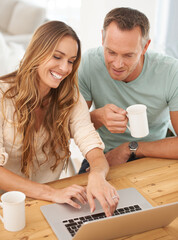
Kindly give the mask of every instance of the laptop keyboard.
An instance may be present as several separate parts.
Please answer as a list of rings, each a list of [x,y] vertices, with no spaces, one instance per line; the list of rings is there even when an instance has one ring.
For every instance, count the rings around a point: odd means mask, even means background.
[[[106,216],[104,212],[100,212],[102,213],[93,214],[77,218],[65,220],[63,222],[66,227],[70,233],[72,237],[74,236],[83,223],[91,221],[98,219],[106,218]],[[138,205],[132,205],[134,206],[130,206],[122,208],[116,209],[113,215],[113,216],[120,215],[127,213],[133,212],[141,210],[141,207]]]

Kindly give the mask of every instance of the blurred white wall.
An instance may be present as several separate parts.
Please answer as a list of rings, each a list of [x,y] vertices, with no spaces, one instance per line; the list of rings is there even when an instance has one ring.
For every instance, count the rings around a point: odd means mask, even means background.
[[[156,48],[159,50],[164,47],[159,45],[164,39],[162,36],[166,30],[159,32],[159,29],[166,29],[164,24],[160,24],[167,20],[164,16],[167,10],[168,5],[170,0],[64,0],[24,0],[22,1],[29,1],[35,4],[41,5],[47,9],[47,18],[51,20],[55,20],[54,19],[63,21],[70,25],[76,31],[80,38],[82,43],[82,52],[89,48],[96,47],[102,44],[101,32],[104,19],[105,15],[112,9],[118,7],[129,7],[137,9],[144,13],[148,18],[150,22],[151,27],[150,32],[150,36],[152,40],[150,48]],[[156,18],[161,15],[161,18]],[[165,8],[165,11],[162,9]]]
[[[46,19],[51,20],[57,20],[62,21],[68,24],[69,25],[79,34],[80,30],[80,13],[81,1],[83,0],[20,0],[23,1],[28,2],[32,4],[41,6],[45,8],[46,8],[47,15],[46,13]]]
[[[82,52],[89,48],[95,47],[101,44],[102,40],[101,36],[101,32],[104,18],[107,13],[112,9],[116,7],[129,7],[137,9],[146,14],[149,19],[151,27],[150,34],[151,40],[152,40],[149,48],[159,51],[166,52],[166,37],[168,33],[170,27],[167,22],[172,23],[172,18],[174,14],[170,14],[169,10],[171,2],[176,2],[177,5],[177,0],[64,0],[22,0],[23,1],[28,1],[35,4],[45,7],[47,11],[47,18],[50,20],[58,20],[66,22],[68,24],[76,31],[80,38],[82,43]],[[171,44],[177,45],[174,38],[174,31],[172,37]]]
[[[105,15],[112,9],[118,7],[129,7],[137,9],[144,13],[148,18],[149,19],[151,28],[150,33],[151,39],[154,39],[155,31],[155,26],[157,10],[157,6],[158,0],[81,0],[81,5],[80,28],[80,36],[82,43],[82,51],[85,51],[86,49],[98,46],[102,44],[101,32],[104,19]],[[154,40],[149,47],[154,48],[153,44]]]

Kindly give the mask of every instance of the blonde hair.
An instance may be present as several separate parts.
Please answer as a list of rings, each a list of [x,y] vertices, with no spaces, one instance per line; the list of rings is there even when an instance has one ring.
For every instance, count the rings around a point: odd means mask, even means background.
[[[1,79],[11,83],[11,87],[3,94],[3,102],[6,98],[13,99],[15,103],[14,122],[15,125],[15,115],[18,123],[18,130],[23,136],[23,147],[21,163],[21,171],[28,176],[30,167],[33,163],[32,160],[35,155],[36,157],[34,143],[35,119],[34,110],[38,107],[48,107],[44,118],[43,125],[48,133],[42,148],[42,150],[45,154],[47,161],[48,159],[47,153],[45,151],[46,147],[50,145],[50,152],[54,155],[56,160],[54,165],[52,167],[52,171],[56,168],[60,161],[65,160],[66,162],[66,168],[70,154],[69,145],[70,135],[68,127],[68,118],[71,109],[78,100],[79,93],[78,86],[77,70],[81,59],[81,51],[80,40],[72,28],[63,22],[57,21],[50,21],[39,27],[34,34],[21,62],[17,71],[2,77]],[[43,99],[41,99],[39,89],[39,77],[37,69],[39,65],[51,57],[52,57],[58,43],[65,36],[70,36],[78,43],[78,50],[77,57],[73,65],[72,72],[60,84],[58,88],[50,90],[49,94]],[[50,100],[48,106],[44,106],[44,101],[48,99]],[[63,151],[63,155],[60,155],[57,150],[59,147]]]

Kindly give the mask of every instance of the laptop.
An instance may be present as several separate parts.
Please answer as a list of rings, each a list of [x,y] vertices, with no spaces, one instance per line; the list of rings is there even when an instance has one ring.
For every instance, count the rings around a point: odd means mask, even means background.
[[[55,203],[47,205],[41,206],[41,210],[43,214],[59,240],[104,240],[115,239],[119,237],[123,237],[128,235],[135,234],[154,229],[167,226],[170,223],[178,216],[178,202],[173,203],[156,207],[152,207],[152,205],[134,188],[127,188],[119,190],[118,191],[120,198],[117,208],[112,217],[106,217],[100,204],[97,200],[95,200],[96,208],[95,212],[91,214],[89,204],[81,205],[81,209],[76,209],[71,206],[67,204],[57,204]]]

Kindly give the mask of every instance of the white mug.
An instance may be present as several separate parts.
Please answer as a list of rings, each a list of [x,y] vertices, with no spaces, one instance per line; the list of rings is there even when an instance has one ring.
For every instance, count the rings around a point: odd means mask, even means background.
[[[145,105],[141,104],[135,104],[130,106],[126,109],[128,118],[129,120],[129,125],[131,126],[127,126],[131,133],[131,136],[137,138],[141,138],[146,136],[150,133],[149,132],[148,122],[146,109],[148,108]]]
[[[26,221],[25,220],[25,199],[26,197],[24,193],[17,191],[11,191],[4,193],[1,197],[0,207],[4,208],[3,209],[3,218],[0,214],[0,219],[3,223],[4,224],[4,228],[9,231],[18,231],[22,230],[25,226]]]

